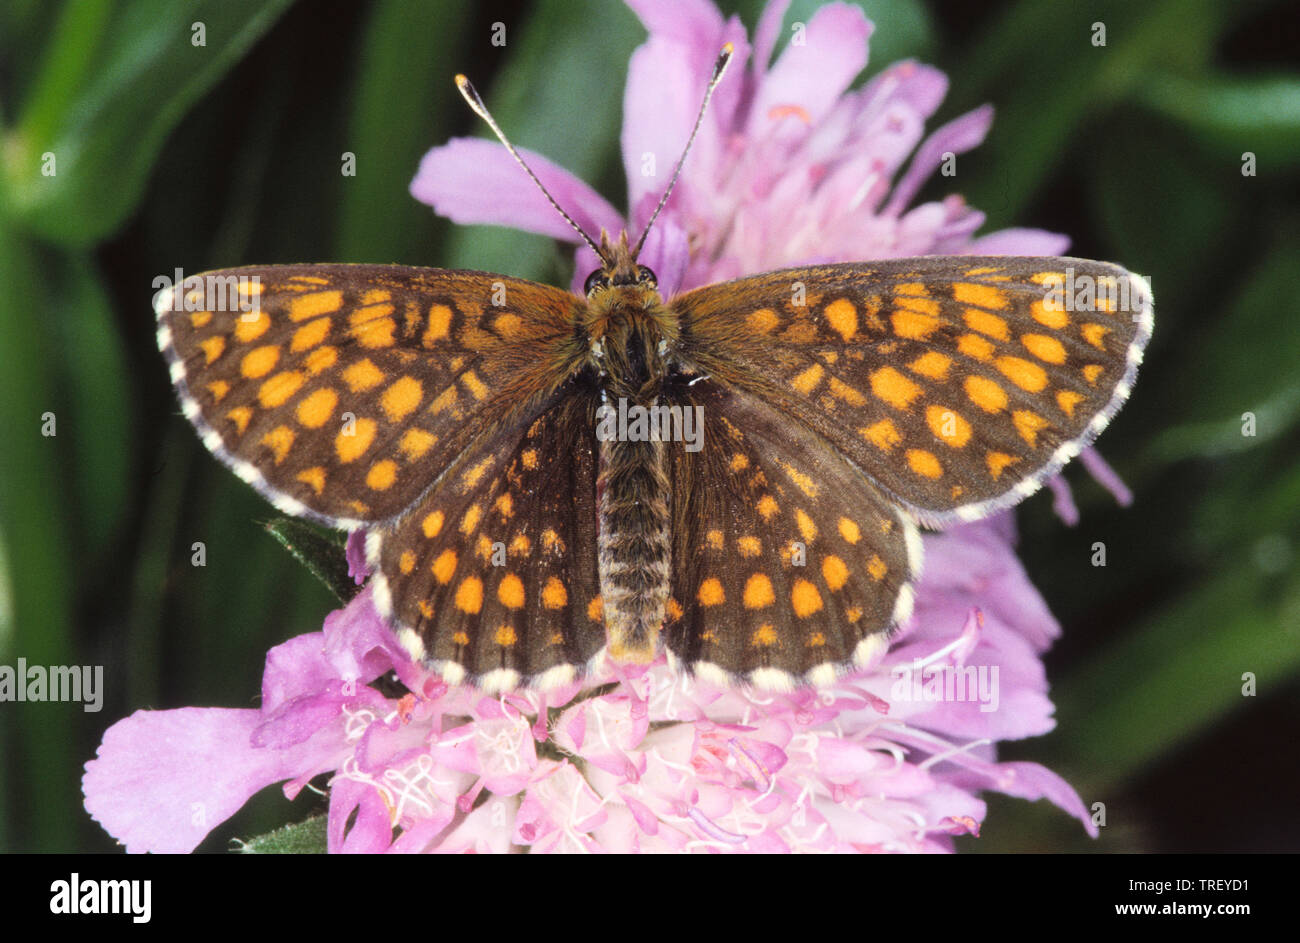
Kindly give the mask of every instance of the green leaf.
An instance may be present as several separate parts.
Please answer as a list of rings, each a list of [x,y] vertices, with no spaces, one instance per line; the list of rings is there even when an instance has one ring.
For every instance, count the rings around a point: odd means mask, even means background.
[[[1256,173],[1263,175],[1300,162],[1300,79],[1293,75],[1253,76],[1218,75],[1189,77],[1166,73],[1152,76],[1142,87],[1139,101],[1184,127],[1203,143],[1239,163],[1245,151],[1253,152],[1257,159]]]
[[[346,603],[357,594],[358,588],[353,578],[348,575],[348,566],[342,544],[321,532],[312,525],[300,520],[282,517],[263,524],[264,528],[293,556],[301,563],[342,602]]]
[[[22,300],[0,306],[0,504],[0,539],[5,545],[5,572],[0,578],[13,594],[8,606],[11,624],[0,624],[0,661],[9,662],[19,654],[34,664],[53,665],[78,663],[71,649],[74,581],[80,571],[76,545],[70,532],[66,490],[67,444],[73,433],[70,417],[61,408],[57,380],[57,355],[48,333],[36,319],[55,304],[47,277],[49,259],[35,246],[0,221],[0,283],[9,298]],[[14,808],[33,808],[46,801],[65,811],[77,805],[75,740],[68,736],[64,715],[56,711],[23,712],[8,748],[12,767],[23,771]],[[51,850],[72,848],[73,823],[67,815],[36,815],[23,824],[29,847]],[[54,435],[43,435],[49,417]],[[5,705],[7,718],[14,705]]]
[[[426,150],[443,142],[436,139],[436,130],[446,124],[448,111],[465,108],[453,82],[455,53],[466,44],[465,31],[473,19],[465,2],[411,3],[406,0],[387,0],[373,7],[357,57],[359,67],[346,146],[356,157],[356,176],[342,177],[335,256],[349,261],[430,265],[436,257],[434,213],[411,197],[407,189]],[[412,37],[419,37],[420,54],[411,56]]]
[[[1278,690],[1300,672],[1300,650],[1287,623],[1300,611],[1300,570],[1290,573],[1284,586],[1279,586],[1277,577],[1251,559],[1228,558],[1213,576],[1147,619],[1053,690],[1061,725],[1071,733],[1068,744],[1048,743],[1068,748],[1068,755],[1046,756],[1042,760],[1077,785],[1086,806],[1105,791],[1117,787],[1233,710],[1249,710],[1257,701],[1243,694],[1243,673],[1256,675],[1260,694]]]
[[[971,41],[967,58],[950,72],[954,79],[950,102],[944,108],[964,111],[991,100],[998,111],[988,140],[971,156],[970,166],[976,169],[961,189],[971,203],[988,212],[990,228],[1023,223],[1023,211],[1047,177],[1075,146],[1075,136],[1082,133],[1097,134],[1123,150],[1124,141],[1107,120],[1109,109],[1141,88],[1152,68],[1197,68],[1207,59],[1224,24],[1248,10],[1251,4],[1217,4],[1208,0],[1175,0],[1138,4],[1120,0],[1103,0],[1087,5],[1063,5],[1053,0],[1023,0]],[[1105,24],[1105,46],[1092,45],[1096,22]]]
[[[1168,420],[1150,447],[1152,461],[1165,462],[1193,456],[1221,455],[1258,445],[1261,441],[1292,435],[1300,419],[1300,382],[1295,367],[1300,361],[1300,317],[1288,316],[1285,302],[1295,291],[1295,260],[1300,254],[1300,232],[1281,233],[1242,287],[1229,307],[1195,335],[1195,341],[1178,368],[1180,375],[1195,378],[1197,395],[1189,398],[1182,384],[1168,390],[1162,413]],[[1243,415],[1254,413],[1254,437],[1243,435]]]
[[[157,156],[171,130],[197,98],[229,71],[287,7],[290,0],[268,0],[264,3],[203,0],[183,5],[160,0],[137,0],[114,9],[103,3],[69,3],[22,115],[0,151],[0,200],[9,204],[9,213],[22,225],[45,238],[72,245],[89,245],[114,231],[135,207]],[[194,23],[205,25],[206,46],[192,45]],[[55,173],[46,177],[42,172],[45,154],[53,154]],[[87,8],[96,15],[81,17]]]
[[[246,841],[235,840],[234,851],[245,854],[325,854],[327,850],[327,831],[328,815],[321,814]]]

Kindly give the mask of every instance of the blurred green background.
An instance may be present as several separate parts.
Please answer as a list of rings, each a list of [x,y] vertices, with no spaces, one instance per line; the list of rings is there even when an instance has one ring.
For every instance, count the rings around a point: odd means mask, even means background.
[[[249,263],[318,261],[391,262],[485,269],[568,284],[568,254],[546,240],[497,229],[450,227],[406,193],[422,152],[454,135],[482,132],[450,81],[456,71],[471,74],[511,137],[578,173],[621,207],[625,193],[617,147],[626,61],[645,33],[621,2],[219,2],[6,0],[0,7],[0,663],[105,665],[104,710],[85,714],[79,704],[0,704],[0,850],[111,850],[116,846],[81,808],[80,773],[110,723],[141,707],[255,706],[266,648],[318,626],[335,601],[262,530],[274,510],[209,456],[179,412],[154,342],[153,278]],[[1300,850],[1295,738],[1300,706],[1300,119],[1300,10],[1294,3],[1100,0],[1093,2],[862,2],[876,26],[867,76],[898,58],[916,57],[945,69],[953,85],[932,127],[986,101],[998,108],[989,140],[962,160],[958,178],[933,181],[924,199],[955,190],[989,215],[988,227],[1038,226],[1073,236],[1072,254],[1118,261],[1153,280],[1157,327],[1134,397],[1101,441],[1102,451],[1136,492],[1135,505],[1123,510],[1076,465],[1068,473],[1083,519],[1068,529],[1041,493],[1019,510],[1025,564],[1066,631],[1046,661],[1060,723],[1052,735],[1011,745],[1003,756],[1047,763],[1108,812],[1100,841],[1051,806],[995,798],[981,838],[960,841],[963,851]],[[307,790],[290,809],[272,788],[207,840],[206,851],[308,814],[318,801]],[[761,0],[723,0],[753,29]],[[1107,567],[1089,565],[1094,541],[1108,545]],[[796,0],[786,23],[806,18],[817,4]],[[192,543],[207,544],[207,567],[190,566]],[[507,46],[490,45],[491,23],[507,24]],[[57,437],[39,434],[44,412],[57,414]],[[191,23],[206,24],[206,47],[191,45]],[[340,156],[355,153],[357,176],[340,175]],[[1257,696],[1242,697],[1242,673],[1257,676]],[[1106,23],[1106,47],[1090,43],[1096,21]],[[57,175],[41,175],[44,153],[56,154]],[[1257,435],[1242,436],[1244,412],[1256,415]],[[1244,153],[1255,154],[1255,176],[1242,175]]]

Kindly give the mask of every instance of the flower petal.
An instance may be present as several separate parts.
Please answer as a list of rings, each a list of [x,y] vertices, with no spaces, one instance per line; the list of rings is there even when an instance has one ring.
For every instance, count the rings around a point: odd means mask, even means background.
[[[776,115],[791,113],[794,109],[808,125],[814,125],[826,115],[867,63],[867,41],[874,28],[859,7],[838,3],[823,6],[810,18],[802,35],[802,44],[788,44],[759,86],[749,118],[747,132],[761,137]]]
[[[249,740],[262,719],[258,710],[184,708],[165,711],[138,711],[108,728],[95,758],[86,763],[82,784],[87,812],[132,853],[188,853],[263,787],[290,778],[305,769],[328,769],[341,758],[319,739],[282,750],[253,748]]]
[[[472,138],[457,138],[426,153],[409,188],[414,197],[459,224],[495,224],[533,232],[571,243],[581,240],[504,148],[496,142]],[[620,214],[601,196],[569,172],[536,153],[520,148],[520,153],[561,207],[594,239],[602,229],[617,231],[621,226]]]

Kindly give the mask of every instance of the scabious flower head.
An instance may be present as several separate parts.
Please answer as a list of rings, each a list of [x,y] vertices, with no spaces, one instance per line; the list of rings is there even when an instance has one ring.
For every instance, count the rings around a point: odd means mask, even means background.
[[[1054,724],[1041,657],[1060,629],[1015,557],[1013,519],[1007,514],[925,538],[926,563],[913,617],[875,661],[827,688],[783,694],[717,689],[676,672],[664,661],[631,669],[606,662],[594,675],[559,690],[492,695],[447,684],[407,658],[379,617],[367,590],[326,619],[323,631],[294,638],[268,652],[260,709],[140,711],[110,728],[84,779],[87,810],[131,851],[188,851],[257,790],[279,781],[290,798],[320,773],[330,773],[328,839],[330,851],[719,851],[949,851],[955,834],[979,834],[985,790],[1053,802],[1097,833],[1073,789],[1037,764],[997,762],[998,742],[1046,733]],[[850,86],[865,66],[871,25],[856,7],[831,3],[809,18],[802,39],[773,57],[788,1],[772,0],[751,41],[737,18],[726,22],[708,0],[628,0],[650,33],[630,63],[622,144],[629,185],[627,221],[595,191],[539,155],[524,153],[539,177],[586,231],[640,231],[651,214],[690,128],[717,51],[728,40],[737,50],[675,191],[640,258],[656,272],[665,295],[719,280],[802,263],[944,253],[1059,254],[1065,237],[1033,230],[1008,230],[976,238],[984,217],[957,197],[909,206],[944,155],[976,146],[988,130],[992,111],[980,108],[924,136],[924,126],[947,90],[943,74],[912,61],[891,66],[854,91]],[[459,138],[426,154],[411,190],[457,223],[501,223],[575,242],[575,235],[496,143]],[[598,262],[584,246],[577,252],[575,290]],[[354,573],[364,577],[363,557],[349,554]],[[1071,511],[1068,493],[1057,489],[1057,506]],[[1099,478],[1114,475],[1092,457]]]

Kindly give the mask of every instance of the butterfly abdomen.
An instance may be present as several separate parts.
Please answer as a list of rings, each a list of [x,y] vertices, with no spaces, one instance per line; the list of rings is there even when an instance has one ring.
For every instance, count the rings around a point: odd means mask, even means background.
[[[671,487],[666,444],[651,416],[657,416],[665,370],[660,348],[662,333],[652,314],[659,296],[642,298],[629,292],[616,294],[607,309],[601,359],[604,393],[604,422],[597,428],[600,445],[598,566],[609,656],[620,662],[647,663],[657,657],[659,634],[663,624],[670,592],[671,566]]]
[[[669,524],[671,500],[669,477],[665,465],[665,443],[658,441],[612,441],[601,442],[598,559],[604,616],[609,653],[616,661],[646,663],[656,658],[658,635],[663,623],[669,594],[671,551]]]

